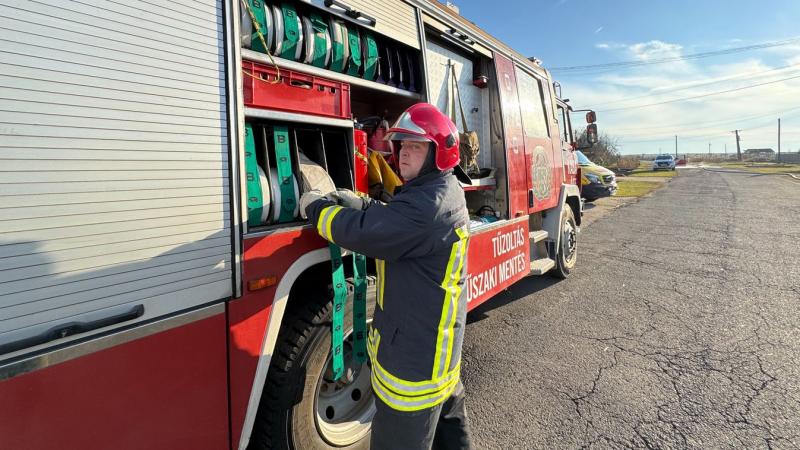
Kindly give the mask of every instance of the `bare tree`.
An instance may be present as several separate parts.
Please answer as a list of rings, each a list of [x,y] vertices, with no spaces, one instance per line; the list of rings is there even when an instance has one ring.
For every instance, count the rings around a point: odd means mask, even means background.
[[[582,152],[593,162],[602,166],[610,166],[614,165],[619,161],[620,157],[619,147],[617,139],[603,132],[598,138],[598,142],[590,147],[582,149]],[[581,148],[587,143],[585,129],[580,132],[578,139],[578,143]]]

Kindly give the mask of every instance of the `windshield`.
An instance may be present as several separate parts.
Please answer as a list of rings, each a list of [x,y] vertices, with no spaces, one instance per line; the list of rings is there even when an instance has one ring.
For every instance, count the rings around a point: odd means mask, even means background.
[[[587,165],[594,164],[580,151],[576,151],[579,166],[580,165]]]
[[[672,156],[670,155],[661,155],[656,158],[658,160],[671,160],[672,158]]]

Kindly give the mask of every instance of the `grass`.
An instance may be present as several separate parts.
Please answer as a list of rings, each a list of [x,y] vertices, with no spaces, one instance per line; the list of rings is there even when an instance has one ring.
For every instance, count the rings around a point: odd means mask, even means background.
[[[627,178],[617,179],[618,183],[618,189],[615,196],[624,197],[641,197],[649,193],[659,187],[663,185],[663,182],[651,181],[638,181]]]
[[[800,164],[778,163],[770,163],[764,162],[760,163],[738,162],[733,162],[731,163],[722,163],[720,166],[727,169],[731,169],[742,170],[755,173],[773,174],[774,173],[789,173],[800,174]]]

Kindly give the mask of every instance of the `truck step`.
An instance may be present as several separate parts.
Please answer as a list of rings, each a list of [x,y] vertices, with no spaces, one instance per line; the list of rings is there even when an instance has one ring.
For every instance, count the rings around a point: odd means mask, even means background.
[[[532,275],[542,275],[554,268],[556,263],[553,259],[545,257],[530,262],[531,272]]]
[[[542,230],[538,230],[536,231],[532,231],[529,233],[529,237],[532,242],[535,243],[545,240],[549,235],[548,231]]]

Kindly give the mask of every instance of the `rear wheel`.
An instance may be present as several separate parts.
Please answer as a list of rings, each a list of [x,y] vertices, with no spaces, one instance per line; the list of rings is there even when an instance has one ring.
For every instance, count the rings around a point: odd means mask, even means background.
[[[345,372],[339,380],[333,381],[331,369],[331,302],[322,295],[322,299],[308,301],[292,311],[287,311],[276,346],[256,419],[249,448],[253,449],[368,450],[371,424],[375,409],[370,382],[370,371],[367,363],[355,365],[353,361],[352,316],[348,307],[345,317],[344,350]],[[374,302],[368,305],[368,317],[372,317]],[[374,288],[370,287],[367,298],[374,298]],[[352,305],[352,294],[346,301]]]
[[[558,278],[567,278],[577,262],[577,244],[578,230],[571,206],[565,205],[562,212],[561,219],[561,232],[559,242],[556,251],[556,265],[552,270],[551,274]]]

